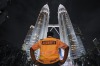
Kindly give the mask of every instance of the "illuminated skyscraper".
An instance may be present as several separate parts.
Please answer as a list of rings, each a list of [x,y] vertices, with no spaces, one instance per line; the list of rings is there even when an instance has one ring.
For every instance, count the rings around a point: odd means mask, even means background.
[[[63,42],[68,44],[70,48],[69,55],[68,54],[68,59],[72,60],[70,61],[73,62],[73,59],[76,59],[80,57],[81,56],[83,55],[81,54],[85,54],[85,50],[83,44],[79,35],[76,35],[76,33],[74,29],[69,16],[67,11],[64,6],[60,4],[58,8],[58,16],[59,28],[60,34],[60,38]],[[63,65],[66,66],[67,62],[66,64]],[[62,52],[63,54],[63,51]]]
[[[35,26],[31,26],[29,31],[24,41],[24,43],[22,47],[22,49],[26,51],[27,55],[27,59],[30,60],[31,56],[30,58],[30,47],[39,40],[45,38],[47,35],[48,28],[49,18],[49,8],[47,4],[43,6],[37,19]],[[37,55],[39,55],[37,51],[36,53],[36,56],[39,57]]]

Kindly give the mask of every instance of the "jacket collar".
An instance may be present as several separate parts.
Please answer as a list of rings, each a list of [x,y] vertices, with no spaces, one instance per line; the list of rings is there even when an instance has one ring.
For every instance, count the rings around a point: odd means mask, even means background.
[[[54,38],[52,36],[48,36],[47,38]]]

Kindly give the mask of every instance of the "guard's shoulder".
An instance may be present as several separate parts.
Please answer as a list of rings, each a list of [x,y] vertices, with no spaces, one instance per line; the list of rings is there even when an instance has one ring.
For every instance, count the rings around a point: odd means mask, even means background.
[[[61,40],[59,39],[55,38],[57,39],[55,40]]]

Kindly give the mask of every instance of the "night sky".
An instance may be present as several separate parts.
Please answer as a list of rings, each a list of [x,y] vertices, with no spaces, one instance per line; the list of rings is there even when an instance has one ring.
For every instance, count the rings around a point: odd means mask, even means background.
[[[9,42],[14,46],[18,48],[21,48],[22,45],[26,35],[29,29],[30,25],[35,25],[35,23],[39,14],[40,11],[42,7],[46,4],[48,4],[50,9],[50,18],[49,23],[52,24],[56,24],[58,23],[57,14],[59,4],[60,4],[64,5],[67,10],[71,20],[72,24],[74,24],[78,26],[79,26],[80,29],[83,35],[84,36],[87,43],[83,45],[87,46],[91,46],[91,41],[95,38],[99,38],[100,40],[100,4],[99,0],[11,0],[11,2],[8,2],[6,8],[8,17],[7,18],[4,22],[0,22],[0,40],[5,40]],[[1,0],[1,3],[4,3],[4,1],[6,2],[7,0]]]

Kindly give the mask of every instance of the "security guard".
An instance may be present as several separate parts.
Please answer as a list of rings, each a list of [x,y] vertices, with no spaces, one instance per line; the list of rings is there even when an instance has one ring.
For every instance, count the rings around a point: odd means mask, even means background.
[[[30,51],[31,57],[35,65],[42,66],[59,66],[65,63],[66,60],[68,55],[69,47],[68,48],[67,44],[64,43],[58,39],[54,38],[53,36],[53,32],[48,32],[47,34],[47,38],[46,38],[42,40],[40,40],[30,48]],[[40,49],[40,56],[38,60],[36,60],[34,53],[35,50],[39,49]],[[60,61],[59,48],[62,48],[64,51],[64,58],[61,60]]]

